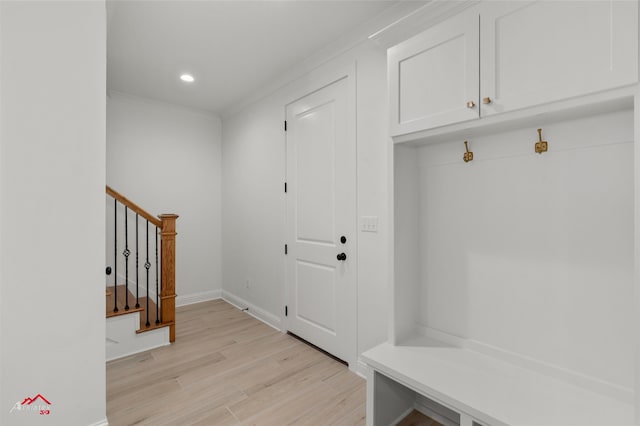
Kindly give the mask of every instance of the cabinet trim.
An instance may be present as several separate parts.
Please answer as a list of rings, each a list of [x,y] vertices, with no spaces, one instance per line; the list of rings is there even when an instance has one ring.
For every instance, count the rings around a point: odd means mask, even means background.
[[[511,130],[525,126],[536,125],[541,122],[553,122],[586,116],[595,115],[619,110],[632,108],[634,95],[640,90],[640,85],[634,85],[621,88],[541,105],[482,118],[478,120],[453,124],[391,137],[394,143],[409,144],[424,144],[457,140],[499,131]]]

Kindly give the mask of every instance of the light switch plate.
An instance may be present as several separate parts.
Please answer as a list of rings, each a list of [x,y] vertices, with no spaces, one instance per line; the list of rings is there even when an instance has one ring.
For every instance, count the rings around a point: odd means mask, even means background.
[[[362,216],[361,219],[361,231],[364,232],[378,232],[378,217],[376,216]]]

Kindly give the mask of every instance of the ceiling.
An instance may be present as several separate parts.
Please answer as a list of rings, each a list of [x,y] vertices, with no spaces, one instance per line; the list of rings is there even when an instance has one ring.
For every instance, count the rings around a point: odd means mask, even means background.
[[[317,1],[311,0],[211,1],[130,1],[114,0],[108,2],[108,51],[107,62],[108,90],[121,92],[201,109],[221,114],[238,104],[294,66],[336,40],[396,5],[400,0],[331,0]],[[178,76],[186,71],[195,77],[195,82],[187,84],[180,81]]]

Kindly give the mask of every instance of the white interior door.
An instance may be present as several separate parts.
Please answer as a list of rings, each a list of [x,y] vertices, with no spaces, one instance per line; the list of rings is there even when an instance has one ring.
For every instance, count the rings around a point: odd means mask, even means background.
[[[284,322],[288,330],[346,362],[355,362],[356,262],[356,158],[355,119],[350,103],[350,77],[344,77],[286,106],[287,127],[286,137],[287,153],[287,237],[288,251],[286,264],[287,274],[287,315]]]

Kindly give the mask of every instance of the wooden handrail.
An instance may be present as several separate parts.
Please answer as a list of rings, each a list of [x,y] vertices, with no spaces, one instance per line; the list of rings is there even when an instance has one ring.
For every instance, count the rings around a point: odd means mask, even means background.
[[[147,220],[157,227],[161,229],[162,227],[162,221],[156,217],[155,217],[124,196],[118,192],[114,190],[108,186],[106,186],[106,193],[127,207]]]
[[[154,225],[160,230],[161,244],[161,279],[160,298],[161,302],[160,307],[162,312],[161,317],[161,323],[169,326],[169,332],[170,342],[175,342],[175,300],[176,296],[175,287],[175,261],[176,257],[175,250],[176,221],[179,216],[175,214],[163,214],[156,218],[133,202],[118,192],[106,185],[106,193]]]

